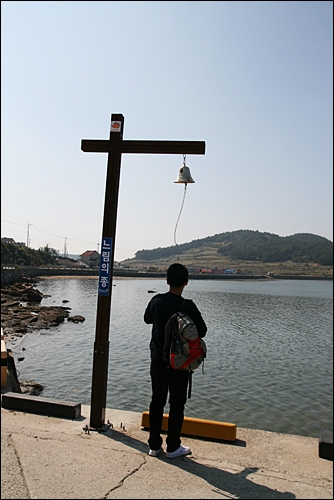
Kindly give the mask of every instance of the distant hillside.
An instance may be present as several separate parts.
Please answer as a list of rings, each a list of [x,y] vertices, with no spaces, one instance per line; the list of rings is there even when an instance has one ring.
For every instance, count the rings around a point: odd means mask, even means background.
[[[223,257],[229,260],[254,262],[271,263],[275,262],[280,263],[290,261],[294,263],[311,263],[323,266],[333,266],[333,242],[323,237],[312,234],[302,233],[284,237],[270,233],[248,230],[240,230],[218,234],[179,245],[149,250],[141,250],[135,253],[135,258],[129,260],[152,262],[169,260],[192,254],[193,258],[205,249],[210,249],[210,262],[216,252],[216,258]]]

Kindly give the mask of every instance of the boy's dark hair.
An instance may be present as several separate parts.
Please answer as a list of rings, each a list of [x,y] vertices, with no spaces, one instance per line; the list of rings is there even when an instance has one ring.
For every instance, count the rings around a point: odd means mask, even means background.
[[[167,278],[169,285],[177,287],[180,287],[185,284],[188,280],[188,272],[187,268],[183,265],[178,263],[173,263],[175,264],[170,265],[167,271]]]

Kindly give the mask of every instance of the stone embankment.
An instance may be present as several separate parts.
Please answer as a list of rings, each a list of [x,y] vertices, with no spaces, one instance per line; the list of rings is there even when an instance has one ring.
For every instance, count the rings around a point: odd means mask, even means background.
[[[6,269],[2,268],[1,271],[1,287],[3,287],[31,280],[35,283],[35,279],[39,274],[38,268],[10,268]]]

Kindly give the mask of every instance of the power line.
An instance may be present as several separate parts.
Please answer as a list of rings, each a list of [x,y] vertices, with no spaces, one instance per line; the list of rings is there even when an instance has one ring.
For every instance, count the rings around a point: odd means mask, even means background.
[[[37,227],[37,226],[34,225],[34,231],[39,232],[50,235],[56,237],[60,238],[63,240],[64,240],[64,236],[62,236],[58,235]],[[90,241],[80,240],[72,238],[67,238],[68,240],[80,242],[85,243],[94,244],[94,243]],[[21,224],[16,223],[2,219],[3,222],[7,222],[8,223],[24,227],[26,227]],[[33,225],[28,223],[29,227]]]
[[[6,222],[11,224],[18,225],[22,227],[26,227],[26,224],[20,224],[9,221],[2,219],[0,219],[4,222]]]
[[[28,235],[29,233],[29,226],[33,226],[32,230],[38,232],[50,235],[59,238],[63,240],[72,241],[94,245],[96,245],[96,243],[89,241],[76,239],[72,238],[68,238],[63,236],[58,235],[37,227],[37,226],[28,223]],[[22,227],[26,227],[26,224],[23,224],[17,223],[3,219],[0,219],[4,222]],[[116,247],[115,251],[116,250],[120,250],[130,252],[135,254],[136,250],[132,250]],[[100,245],[100,243],[97,244]],[[67,251],[67,246],[66,249]]]

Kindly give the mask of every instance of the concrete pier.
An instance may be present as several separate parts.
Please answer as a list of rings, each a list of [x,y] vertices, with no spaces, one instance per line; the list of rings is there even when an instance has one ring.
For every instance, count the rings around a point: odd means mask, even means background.
[[[280,499],[333,499],[333,488],[332,461],[320,458],[318,454],[318,439],[263,431],[238,428],[235,442],[218,442],[202,438],[182,437],[182,444],[191,448],[193,454],[173,460],[166,458],[165,449],[155,458],[148,456],[148,431],[141,426],[142,413],[107,409],[105,418],[111,423],[105,432],[83,430],[89,425],[90,407],[81,405],[81,415],[73,420],[1,408],[1,498],[12,499],[41,498],[45,499],[152,498],[205,499],[209,498]]]

